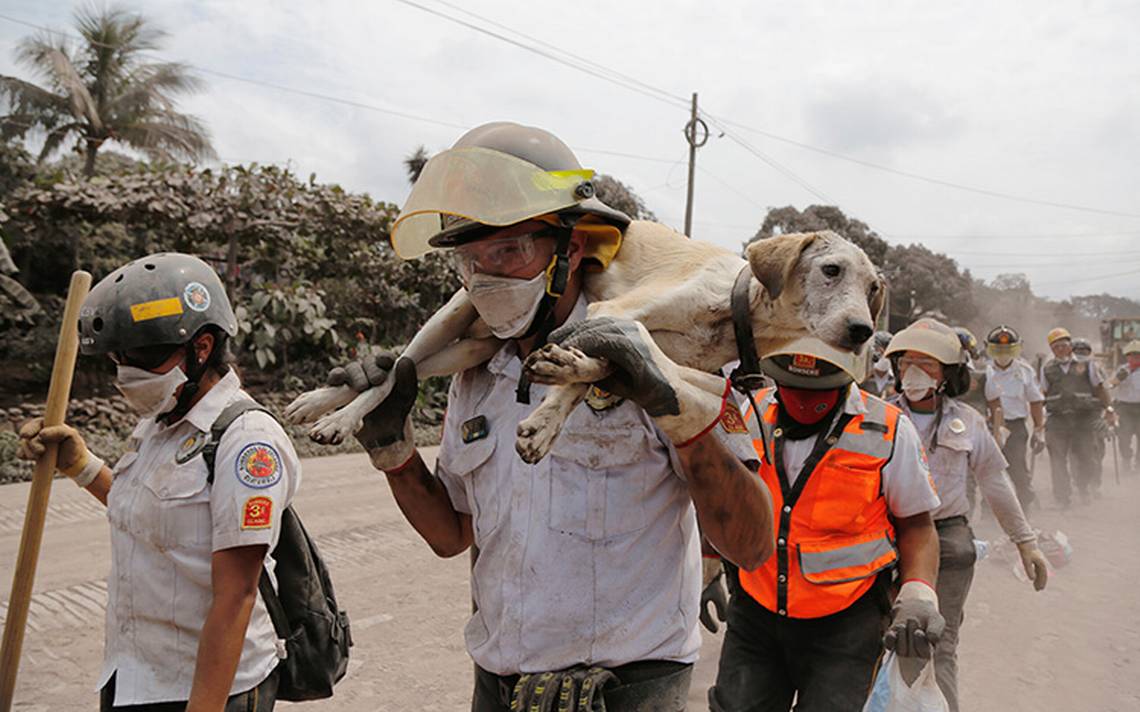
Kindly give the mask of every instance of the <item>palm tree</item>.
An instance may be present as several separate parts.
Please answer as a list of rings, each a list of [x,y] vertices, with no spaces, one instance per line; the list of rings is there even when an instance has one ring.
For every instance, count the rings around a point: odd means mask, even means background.
[[[105,142],[114,140],[157,160],[214,158],[207,128],[196,118],[176,111],[174,97],[199,91],[201,83],[182,63],[146,61],[146,53],[155,50],[166,33],[149,26],[143,17],[120,8],[98,10],[91,7],[76,11],[75,21],[79,42],[47,31],[21,40],[15,54],[17,62],[28,68],[41,81],[40,85],[11,76],[0,75],[0,97],[7,100],[9,114],[0,118],[0,139],[22,138],[33,128],[46,134],[39,158],[41,162],[74,136],[77,151],[84,156],[84,175],[94,176],[96,155]]]
[[[422,144],[416,148],[414,152],[403,159],[404,166],[410,183],[415,184],[428,160],[429,156],[426,148]]]

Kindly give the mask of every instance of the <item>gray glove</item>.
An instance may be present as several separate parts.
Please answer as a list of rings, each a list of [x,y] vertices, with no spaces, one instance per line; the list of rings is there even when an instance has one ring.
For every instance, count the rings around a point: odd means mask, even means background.
[[[704,561],[705,575],[705,585],[701,596],[699,620],[704,627],[712,633],[717,633],[719,629],[717,621],[726,622],[726,615],[728,604],[728,594],[724,582],[724,574],[720,559],[705,559]],[[712,611],[708,610],[711,603]],[[715,562],[715,569],[712,568]]]
[[[396,354],[384,352],[377,355],[370,355],[349,363],[344,366],[336,367],[330,370],[327,377],[327,386],[339,386],[346,385],[358,392],[380,385],[387,379],[388,373],[396,362]]]
[[[637,403],[652,417],[680,414],[677,393],[653,360],[649,345],[645,343],[642,330],[636,321],[611,317],[599,317],[564,325],[550,333],[549,342],[567,348],[575,348],[590,356],[607,359],[615,369],[615,373],[597,384],[602,389]]]
[[[884,646],[889,650],[895,651],[900,658],[918,658],[922,660],[930,659],[945,627],[945,621],[939,611],[937,595],[931,587],[921,581],[908,581],[902,585],[893,607],[891,625],[884,638]]]
[[[374,466],[381,470],[395,469],[407,463],[415,452],[414,432],[412,428],[410,414],[418,394],[418,382],[415,363],[406,357],[394,362],[395,382],[391,392],[380,405],[364,417],[361,428],[354,436],[368,452]],[[389,376],[385,370],[378,382],[382,383]]]
[[[1039,430],[1035,429],[1032,434],[1030,440],[1031,451],[1035,454],[1039,454],[1045,450],[1046,446],[1046,442],[1043,429]]]

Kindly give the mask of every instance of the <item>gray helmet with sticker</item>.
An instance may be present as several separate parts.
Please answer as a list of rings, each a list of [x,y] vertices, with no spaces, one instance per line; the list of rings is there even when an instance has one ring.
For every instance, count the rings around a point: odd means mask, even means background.
[[[157,253],[133,261],[117,269],[99,282],[90,292],[81,308],[79,323],[80,347],[83,354],[90,355],[124,351],[148,346],[184,344],[205,326],[215,326],[233,338],[237,332],[237,320],[221,281],[213,268],[197,257],[179,253]]]

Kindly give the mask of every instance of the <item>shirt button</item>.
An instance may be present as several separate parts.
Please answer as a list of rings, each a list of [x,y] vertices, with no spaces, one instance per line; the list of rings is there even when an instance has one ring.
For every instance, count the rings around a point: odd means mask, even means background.
[[[778,545],[782,547],[786,545],[786,540],[783,538],[779,538],[777,542]]]
[[[130,628],[129,621],[123,621],[120,626],[120,631],[124,634],[128,632]]]
[[[785,505],[783,508],[783,512],[786,513],[790,513],[792,510],[791,506]]]
[[[778,577],[779,582],[784,583],[787,579],[786,575],[780,574]]]
[[[162,487],[159,492],[161,496],[166,497],[168,494],[168,488],[166,487]]]

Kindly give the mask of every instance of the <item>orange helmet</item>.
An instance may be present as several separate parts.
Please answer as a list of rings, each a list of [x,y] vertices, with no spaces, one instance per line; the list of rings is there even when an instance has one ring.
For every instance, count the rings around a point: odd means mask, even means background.
[[[1071,340],[1071,335],[1069,331],[1062,327],[1057,327],[1048,332],[1047,337],[1047,343],[1051,346],[1056,342],[1063,339],[1067,339]]]

